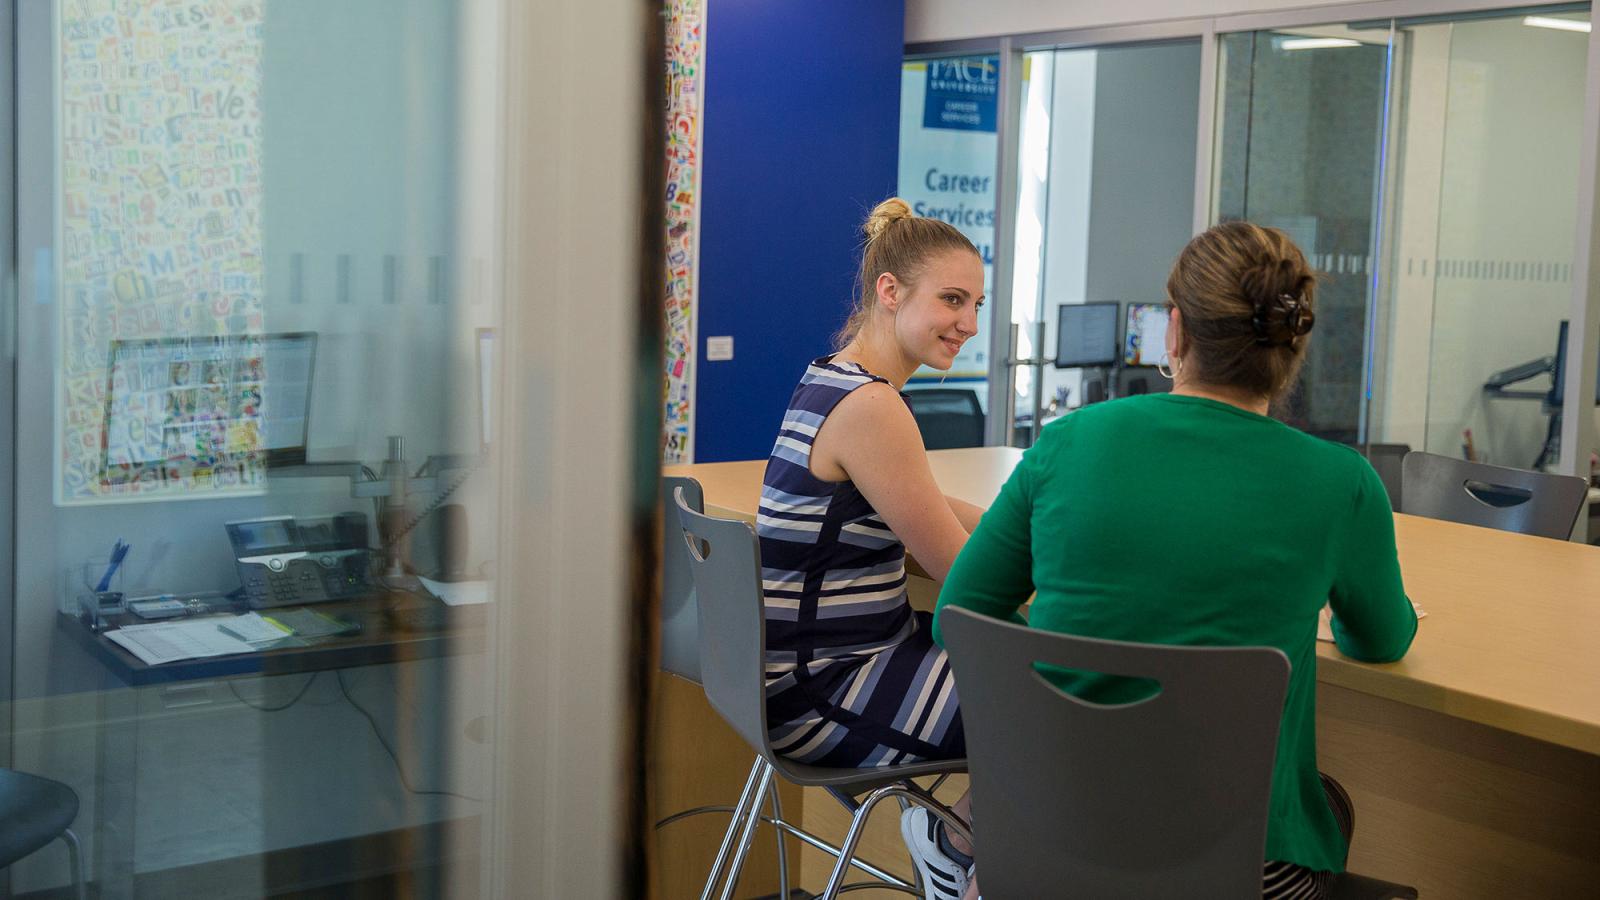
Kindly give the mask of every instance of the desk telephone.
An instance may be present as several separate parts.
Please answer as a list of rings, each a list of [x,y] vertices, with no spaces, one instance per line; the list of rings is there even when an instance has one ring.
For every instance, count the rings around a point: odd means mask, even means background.
[[[325,517],[280,516],[230,522],[225,525],[234,550],[237,570],[249,605],[256,609],[354,598],[372,593],[366,516],[357,512]]]

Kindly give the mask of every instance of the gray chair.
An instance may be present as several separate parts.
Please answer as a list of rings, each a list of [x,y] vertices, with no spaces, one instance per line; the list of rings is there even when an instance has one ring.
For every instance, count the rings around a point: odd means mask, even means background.
[[[944,609],[941,624],[960,691],[969,749],[981,891],[988,900],[1074,896],[1104,898],[1260,897],[1273,764],[1290,666],[1282,651],[1269,647],[1194,647],[1115,642],[1040,631],[955,608]],[[1099,705],[1065,694],[1036,672],[1035,663],[1156,681],[1160,690],[1147,700],[1116,706]],[[1410,889],[1353,875],[1343,887],[1353,897],[1416,897]]]
[[[870,886],[920,895],[919,888],[853,856],[869,815],[878,802],[890,797],[923,805],[960,835],[968,835],[964,823],[930,793],[910,779],[966,771],[965,759],[868,768],[831,768],[806,765],[775,754],[768,740],[764,667],[765,627],[758,539],[748,522],[712,518],[691,508],[685,495],[678,493],[675,501],[683,540],[688,549],[698,605],[700,661],[703,685],[711,705],[757,753],[729,827],[725,834],[701,899],[709,898],[720,881],[724,900],[732,896],[764,802],[775,774],[797,785],[825,787],[852,812],[852,823],[839,849],[786,823],[772,823],[837,858],[822,898],[832,900],[845,888],[844,878],[852,866],[879,880]]]
[[[1409,514],[1563,540],[1569,538],[1586,499],[1587,485],[1582,478],[1487,465],[1414,450],[1405,456],[1402,467],[1402,503],[1398,511]]]
[[[1398,511],[1401,507],[1403,492],[1402,464],[1405,456],[1411,452],[1409,444],[1391,443],[1349,444],[1369,461],[1381,480],[1389,496],[1391,508]]]
[[[984,419],[977,394],[974,390],[959,388],[930,388],[905,391],[910,408],[922,435],[925,448],[929,450],[980,447],[984,445]]]
[[[68,850],[72,881],[77,899],[84,900],[86,887],[81,846],[71,827],[79,809],[79,800],[73,789],[61,782],[0,768],[0,869],[6,868],[57,839],[62,839]]]
[[[686,477],[663,477],[661,494],[663,517],[660,665],[663,670],[698,684],[700,680],[697,607],[688,551],[677,524],[674,495],[680,488],[690,509],[703,513],[703,489],[695,479]]]

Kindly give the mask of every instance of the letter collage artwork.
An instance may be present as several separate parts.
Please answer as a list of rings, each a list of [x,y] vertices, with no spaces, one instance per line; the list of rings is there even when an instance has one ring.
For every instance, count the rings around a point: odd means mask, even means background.
[[[667,282],[665,288],[665,366],[663,463],[691,462],[692,409],[695,336],[699,163],[699,153],[704,54],[703,0],[669,0],[667,28],[667,120],[669,127],[667,150],[666,221]]]
[[[260,354],[249,339],[264,331],[261,198],[262,0],[64,0],[59,19],[61,226],[57,291],[61,331],[56,427],[56,500],[61,505],[230,494],[262,490],[264,474],[260,421],[264,378]],[[172,346],[132,352],[133,344],[157,339]],[[114,341],[122,347],[112,372]]]

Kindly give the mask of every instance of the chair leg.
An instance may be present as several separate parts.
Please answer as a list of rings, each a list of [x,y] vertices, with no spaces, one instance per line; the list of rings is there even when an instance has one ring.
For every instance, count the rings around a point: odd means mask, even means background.
[[[874,806],[882,799],[892,796],[906,797],[926,807],[946,823],[947,827],[970,840],[970,832],[967,827],[954,812],[917,785],[908,781],[879,788],[868,794],[857,810],[825,889],[819,900],[835,900],[840,892],[853,855],[863,833],[867,819]]]
[[[761,810],[766,798],[766,793],[772,786],[772,781],[775,770],[761,759],[763,766],[760,779],[750,804],[746,818],[741,828],[736,851],[719,900],[731,900],[753,840],[755,829],[761,817]]]
[[[80,843],[78,838],[70,828],[65,830],[59,838],[66,844],[69,855],[69,864],[77,900],[86,900],[86,876]]]
[[[782,807],[780,793],[780,786],[774,785],[771,790],[772,817],[774,824],[774,832],[777,843],[777,861],[779,872],[779,894],[780,900],[790,900],[790,889],[785,834],[784,830],[776,824],[783,821]]]
[[[729,857],[732,846],[740,824],[748,810],[755,786],[767,764],[761,757],[756,756],[738,801],[734,808],[732,819],[720,845],[717,855],[700,896],[700,900],[709,900],[718,882]]]
[[[923,891],[923,887],[921,872],[920,868],[913,862],[912,869],[912,883],[919,891]],[[910,801],[901,795],[896,797],[898,807],[903,815],[910,806]]]

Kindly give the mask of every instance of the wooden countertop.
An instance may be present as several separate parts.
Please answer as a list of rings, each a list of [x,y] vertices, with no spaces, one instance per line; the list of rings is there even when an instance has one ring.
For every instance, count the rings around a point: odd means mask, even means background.
[[[1319,680],[1591,753],[1600,755],[1600,548],[1397,514],[1397,538],[1408,594],[1428,612],[1409,654],[1396,664],[1368,665],[1343,658],[1332,645],[1318,642]],[[1022,454],[1016,448],[979,448],[930,452],[935,477],[947,494],[987,507]],[[701,481],[709,513],[754,521],[765,460],[666,467],[665,475],[689,475]]]

